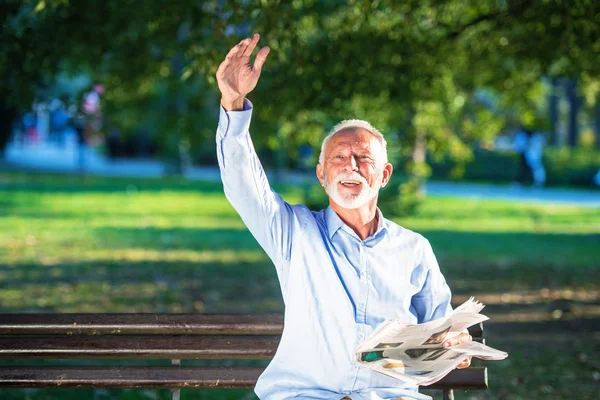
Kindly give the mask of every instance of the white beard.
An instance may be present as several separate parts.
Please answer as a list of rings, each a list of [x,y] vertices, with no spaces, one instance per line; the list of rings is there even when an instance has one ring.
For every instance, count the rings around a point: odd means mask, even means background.
[[[335,203],[344,208],[349,209],[354,209],[359,208],[366,204],[377,195],[381,185],[376,185],[376,187],[370,187],[365,178],[356,172],[350,173],[340,172],[330,184],[325,173],[324,176],[324,187],[327,194]],[[341,193],[338,186],[339,182],[344,180],[352,180],[361,182],[361,190],[359,194],[355,195],[351,193]],[[380,181],[380,175],[377,175],[376,182]]]

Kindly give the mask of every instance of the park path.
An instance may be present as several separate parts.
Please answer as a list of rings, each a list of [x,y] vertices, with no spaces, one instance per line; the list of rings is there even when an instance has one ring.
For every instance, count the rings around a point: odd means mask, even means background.
[[[507,200],[528,203],[542,203],[565,204],[596,208],[600,208],[600,189],[536,188],[502,184],[491,184],[439,181],[428,181],[425,187],[426,195],[462,198]],[[67,173],[75,173],[82,172],[99,176],[118,177],[160,177],[165,175],[166,170],[164,164],[157,160],[149,159],[143,160],[129,159],[107,160],[103,158],[90,156],[86,161],[84,170],[79,169],[76,155],[68,157],[58,156],[50,151],[44,153],[39,151],[34,154],[32,152],[15,154],[5,157],[4,163],[13,168],[21,168],[39,171],[49,171]],[[186,170],[184,176],[190,180],[213,181],[220,181],[220,175],[217,167],[202,167],[194,166]],[[313,173],[305,174],[297,172],[286,172],[282,174],[267,173],[273,181],[277,178],[279,182],[298,184],[304,182],[317,182],[316,178]]]
[[[575,205],[596,208],[600,208],[600,188],[587,190],[580,189],[558,188],[546,188],[519,186],[521,185],[469,183],[463,182],[431,181],[426,184],[426,193],[429,195],[449,197],[480,199],[489,199],[508,200],[522,202],[565,204]]]

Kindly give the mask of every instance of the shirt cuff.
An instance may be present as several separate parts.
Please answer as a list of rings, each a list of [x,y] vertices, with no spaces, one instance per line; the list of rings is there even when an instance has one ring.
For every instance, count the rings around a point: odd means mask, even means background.
[[[248,132],[251,120],[253,104],[247,99],[244,100],[244,110],[240,111],[226,111],[221,104],[220,106],[219,127],[219,133],[222,138],[230,136],[241,136]]]

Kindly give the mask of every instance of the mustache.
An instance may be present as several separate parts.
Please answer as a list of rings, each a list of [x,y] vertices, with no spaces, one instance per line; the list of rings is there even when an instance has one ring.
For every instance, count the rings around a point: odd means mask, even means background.
[[[335,181],[338,182],[345,180],[351,180],[358,181],[367,186],[368,186],[368,182],[367,181],[363,176],[356,172],[352,172],[348,173],[346,172],[341,172],[336,176]]]

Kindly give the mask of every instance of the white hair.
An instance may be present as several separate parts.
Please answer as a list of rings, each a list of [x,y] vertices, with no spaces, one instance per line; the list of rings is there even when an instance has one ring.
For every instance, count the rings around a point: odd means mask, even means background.
[[[368,121],[356,119],[352,119],[350,120],[345,120],[341,122],[334,126],[328,135],[323,140],[319,157],[319,163],[324,165],[324,151],[327,144],[332,138],[336,134],[341,131],[348,129],[363,129],[368,131],[376,137],[379,141],[384,151],[384,163],[387,163],[388,160],[387,155],[387,143],[382,133],[368,122]]]

